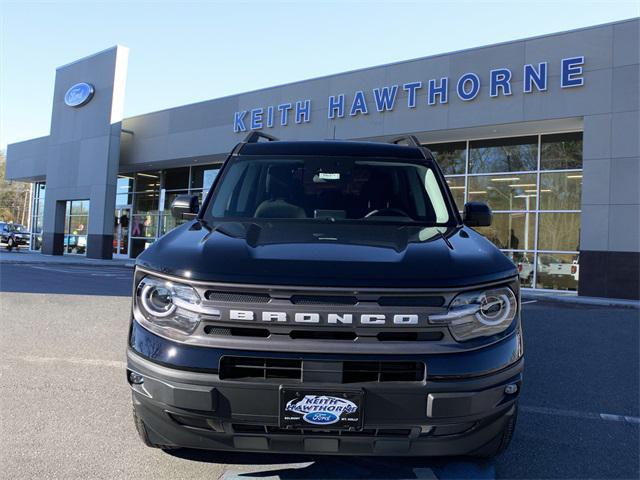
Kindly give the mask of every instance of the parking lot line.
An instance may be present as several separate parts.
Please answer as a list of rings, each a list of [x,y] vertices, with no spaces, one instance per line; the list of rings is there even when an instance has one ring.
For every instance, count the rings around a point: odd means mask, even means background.
[[[122,368],[123,370],[126,366],[126,363],[121,361],[82,358],[66,357],[61,358],[57,357],[22,356],[17,357],[12,357],[13,359],[34,363],[68,363],[82,365],[86,365],[102,367]]]
[[[523,412],[526,412],[547,415],[578,418],[597,420],[614,421],[633,424],[640,424],[640,417],[612,414],[587,412],[571,410],[549,408],[545,407],[526,406],[522,405],[519,409]]]

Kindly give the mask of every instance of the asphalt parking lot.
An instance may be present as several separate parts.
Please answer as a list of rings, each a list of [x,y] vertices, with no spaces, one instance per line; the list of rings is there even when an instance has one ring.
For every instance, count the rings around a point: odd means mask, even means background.
[[[526,338],[526,373],[518,424],[510,450],[492,462],[479,462],[466,459],[447,459],[322,457],[206,452],[184,450],[168,453],[146,448],[140,443],[132,423],[129,388],[125,380],[125,353],[132,270],[118,267],[0,264],[0,477],[5,478],[330,478],[636,478],[640,476],[638,447],[640,440],[639,374],[639,310],[539,303],[524,304],[523,319]]]

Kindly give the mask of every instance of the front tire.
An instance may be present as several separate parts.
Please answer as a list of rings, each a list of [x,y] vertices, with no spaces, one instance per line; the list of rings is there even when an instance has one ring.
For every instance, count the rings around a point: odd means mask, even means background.
[[[142,442],[148,447],[152,448],[156,448],[164,450],[172,450],[177,449],[180,447],[172,446],[162,445],[154,443],[150,439],[145,425],[141,418],[136,414],[135,408],[133,408],[133,417],[135,426],[138,434]]]
[[[7,250],[11,252],[14,247],[14,242],[13,238],[9,238],[8,242],[7,243]]]
[[[489,459],[504,453],[508,447],[512,439],[516,424],[518,411],[518,406],[516,402],[513,413],[509,417],[505,425],[499,435],[486,445],[472,455],[477,458]]]

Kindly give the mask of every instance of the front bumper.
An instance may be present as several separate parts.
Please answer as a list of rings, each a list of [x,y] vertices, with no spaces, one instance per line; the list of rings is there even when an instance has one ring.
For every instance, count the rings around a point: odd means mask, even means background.
[[[478,351],[447,355],[450,366],[466,364],[471,371],[479,365],[463,358],[471,353],[485,371],[471,376],[451,375],[437,375],[440,360],[434,355],[431,364],[428,356],[422,357],[427,365],[427,378],[421,382],[371,382],[345,385],[330,383],[305,382],[292,384],[270,381],[221,380],[217,373],[160,364],[157,358],[152,361],[139,353],[133,341],[128,351],[128,372],[138,373],[144,380],[142,384],[132,384],[134,407],[147,428],[151,441],[156,444],[204,449],[361,455],[413,455],[430,456],[463,455],[479,451],[498,437],[514,412],[522,381],[523,359],[512,355],[505,367],[505,354],[519,339],[516,334],[511,337]],[[343,431],[312,428],[302,430],[279,428],[280,389],[282,385],[302,389],[339,391],[343,389],[362,388],[364,392],[364,424],[362,431]],[[161,352],[159,345],[168,342],[145,331],[147,340],[156,338],[155,351]],[[505,394],[505,387],[512,384],[518,385],[517,393]],[[216,349],[191,347],[210,355]],[[173,355],[179,357],[182,352],[174,350]]]

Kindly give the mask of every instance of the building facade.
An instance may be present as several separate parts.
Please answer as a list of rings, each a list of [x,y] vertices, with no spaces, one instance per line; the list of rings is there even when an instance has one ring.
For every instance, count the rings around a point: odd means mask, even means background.
[[[122,115],[128,50],[118,46],[59,68],[56,73],[50,136],[8,145],[7,178],[32,182],[31,248],[50,254],[84,254],[93,258],[134,257],[176,224],[168,211],[173,197],[183,193],[206,194],[229,150],[254,129],[288,140],[317,139],[361,139],[381,141],[410,133],[431,149],[443,169],[460,210],[466,201],[486,201],[494,211],[494,225],[480,230],[517,264],[524,287],[576,291],[584,295],[638,299],[640,273],[639,18],[625,21],[375,67],[254,91],[123,119]]]

